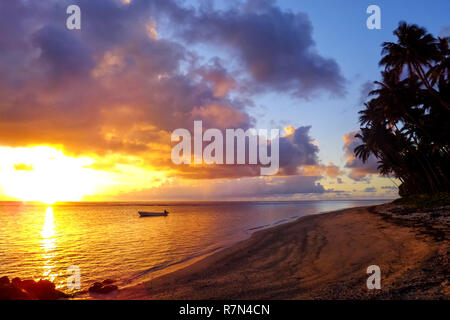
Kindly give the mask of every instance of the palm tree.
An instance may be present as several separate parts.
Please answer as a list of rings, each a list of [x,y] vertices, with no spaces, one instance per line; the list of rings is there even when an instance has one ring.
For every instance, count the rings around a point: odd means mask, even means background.
[[[399,27],[393,32],[397,39],[397,43],[391,42],[384,42],[382,46],[383,47],[382,54],[384,55],[379,64],[386,67],[386,71],[392,71],[399,79],[402,75],[405,67],[408,69],[409,77],[417,76],[432,96],[438,100],[444,107],[450,110],[450,106],[449,102],[444,100],[433,87],[427,70],[430,70],[433,62],[438,60],[441,55],[439,41],[426,31],[427,30],[414,24],[409,26],[406,22],[400,22]]]
[[[379,64],[385,66],[381,81],[375,81],[377,88],[369,93],[371,100],[365,103],[365,109],[360,112],[361,132],[356,135],[363,143],[354,150],[356,156],[364,162],[373,154],[378,160],[380,174],[398,178],[402,183],[399,189],[401,195],[420,193],[450,192],[450,115],[448,101],[450,101],[450,83],[448,73],[450,63],[449,38],[435,38],[417,25],[408,25],[402,22],[394,32],[398,39],[397,43],[387,42],[383,43],[383,56]]]
[[[448,81],[449,72],[450,68],[450,59],[449,40],[448,36],[447,38],[438,38],[439,59],[434,67],[431,68],[427,74],[427,77],[430,77],[431,81],[431,85],[433,86],[437,83],[441,83],[447,81]]]

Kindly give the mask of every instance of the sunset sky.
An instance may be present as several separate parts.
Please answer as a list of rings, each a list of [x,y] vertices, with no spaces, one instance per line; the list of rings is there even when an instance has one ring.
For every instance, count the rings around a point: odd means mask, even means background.
[[[94,0],[44,0],[40,1],[8,0],[0,3],[0,200],[40,201],[50,203],[57,201],[212,200],[386,199],[397,197],[396,180],[378,177],[375,158],[364,164],[353,158],[353,148],[359,144],[354,137],[358,129],[358,112],[374,81],[379,79],[381,42],[394,40],[392,32],[401,20],[424,26],[434,35],[450,36],[450,1],[344,1],[332,0],[250,1]],[[204,128],[280,128],[282,137],[280,143],[280,172],[274,176],[261,176],[254,166],[176,165],[171,162],[171,132],[178,128],[193,129],[193,120],[202,120]],[[67,30],[66,25],[66,7],[76,3],[81,9],[81,30]],[[382,30],[368,30],[366,9],[371,3],[381,6]]]

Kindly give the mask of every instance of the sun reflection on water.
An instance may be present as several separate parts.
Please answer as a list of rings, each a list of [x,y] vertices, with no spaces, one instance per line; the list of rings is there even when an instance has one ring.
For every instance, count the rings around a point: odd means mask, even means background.
[[[52,206],[46,209],[44,224],[41,233],[42,238],[40,247],[41,247],[44,264],[43,267],[43,272],[42,274],[43,278],[54,281],[58,274],[54,272],[56,266],[54,263],[54,259],[56,256],[57,240],[55,236],[55,224],[53,210]]]

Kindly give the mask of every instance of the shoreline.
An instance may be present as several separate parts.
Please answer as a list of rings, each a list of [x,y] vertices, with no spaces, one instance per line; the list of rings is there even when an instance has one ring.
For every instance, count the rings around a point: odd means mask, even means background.
[[[219,244],[214,248],[209,251],[200,254],[182,261],[183,262],[176,262],[167,266],[150,273],[150,277],[145,280],[141,280],[132,284],[127,284],[121,287],[124,289],[135,287],[139,286],[139,285],[153,280],[154,279],[170,274],[179,270],[184,269],[210,256],[221,252],[226,249],[234,246],[242,242],[250,239],[254,233],[263,231],[294,222],[303,217],[311,215],[309,214],[302,216],[298,216],[291,218],[286,218],[281,221],[276,221],[270,224],[258,226],[245,230],[250,231],[247,235],[233,240],[225,241]],[[311,214],[312,215],[321,215],[345,209],[336,210],[334,209]],[[85,299],[81,293],[77,298]],[[357,201],[373,201],[363,199],[361,200],[354,200]],[[331,200],[334,201],[349,201],[347,200]],[[392,201],[390,200],[382,199],[381,201]],[[357,208],[357,207],[344,208],[346,209]],[[127,282],[134,282],[132,280]],[[240,200],[235,202],[241,202]]]
[[[120,287],[124,289],[135,287],[152,280],[172,273],[182,269],[184,269],[212,255],[219,253],[224,250],[238,244],[251,238],[254,233],[266,230],[286,224],[292,223],[305,216],[296,216],[287,218],[265,225],[256,226],[244,231],[245,235],[232,240],[223,241],[217,244],[211,249],[197,255],[195,255],[180,262],[175,262],[164,267],[158,268],[154,271],[151,271],[147,279],[136,281],[134,279],[126,280],[126,284]],[[313,215],[320,215],[336,211],[338,210],[328,210],[310,214]],[[85,293],[81,293],[76,297],[80,299],[86,299]],[[349,201],[347,200],[331,200],[334,201]],[[355,200],[358,201],[373,201],[371,200]],[[235,202],[241,202],[240,200]]]
[[[446,280],[448,263],[448,238],[438,242],[433,236],[414,227],[391,221],[384,215],[376,213],[375,209],[385,205],[352,208],[301,217],[291,222],[256,231],[248,238],[205,257],[185,267],[134,286],[123,288],[113,296],[102,298],[111,299],[371,299],[375,298],[380,299],[448,299],[450,294]],[[369,291],[366,286],[367,277],[366,268],[371,264],[380,265],[382,276],[382,290]]]

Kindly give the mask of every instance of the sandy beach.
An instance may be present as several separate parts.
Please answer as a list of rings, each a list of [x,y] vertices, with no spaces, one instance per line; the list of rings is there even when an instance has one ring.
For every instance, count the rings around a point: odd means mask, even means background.
[[[293,222],[257,232],[248,239],[197,262],[185,268],[133,287],[123,289],[113,298],[118,299],[372,299],[448,299],[450,295],[447,279],[449,270],[448,257],[449,241],[447,236],[442,237],[442,229],[439,238],[432,229],[416,224],[400,223],[379,213],[381,206],[347,209],[323,214],[303,217]],[[369,276],[365,271],[369,265],[378,265],[381,269],[381,290],[367,290],[366,281]]]

